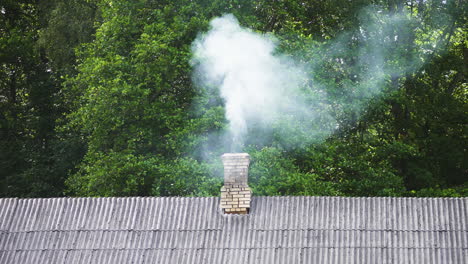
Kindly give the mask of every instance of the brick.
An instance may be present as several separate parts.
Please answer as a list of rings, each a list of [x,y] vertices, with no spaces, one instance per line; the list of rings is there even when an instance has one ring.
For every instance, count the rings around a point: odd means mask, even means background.
[[[228,205],[224,204],[226,205],[220,205],[220,208],[232,208],[232,205]]]
[[[245,210],[241,210],[243,211],[232,211],[227,214],[238,214],[243,215],[247,214],[247,211]]]
[[[250,203],[251,199],[249,198],[238,198],[240,202],[241,201],[249,201]]]
[[[244,198],[244,195],[242,194],[235,194],[234,193],[233,198]]]

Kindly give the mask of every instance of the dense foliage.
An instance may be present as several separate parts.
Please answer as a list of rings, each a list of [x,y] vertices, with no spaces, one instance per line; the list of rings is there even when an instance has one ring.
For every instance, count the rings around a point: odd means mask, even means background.
[[[292,149],[274,138],[260,144],[252,142],[244,150],[251,154],[250,184],[256,195],[427,196],[468,196],[468,86],[466,82],[468,72],[467,1],[455,0],[372,1],[322,0],[301,1],[185,0],[114,0],[4,0],[0,5],[0,197],[99,196],[217,196],[222,182],[222,167],[219,157],[225,150],[220,147],[205,148],[226,130],[223,102],[218,96],[192,83],[191,44],[199,33],[207,30],[211,19],[226,13],[234,14],[242,25],[258,32],[273,33],[278,38],[280,50],[304,62],[321,61],[310,69],[315,84],[323,87],[333,102],[339,128],[326,139]],[[385,74],[373,82],[373,62],[356,63],[362,52],[373,53],[365,38],[383,39],[384,64],[396,74]],[[381,12],[388,14],[403,12],[404,18],[397,24],[378,19]],[[377,20],[381,28],[365,28],[369,20]],[[371,92],[376,85],[383,91],[378,94]]]

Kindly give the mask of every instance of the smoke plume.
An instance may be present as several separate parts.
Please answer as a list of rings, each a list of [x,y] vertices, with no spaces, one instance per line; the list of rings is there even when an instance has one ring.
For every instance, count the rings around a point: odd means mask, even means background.
[[[294,128],[296,134],[312,134],[311,126],[318,121],[318,114],[313,110],[321,104],[320,91],[304,90],[305,84],[308,80],[305,70],[291,59],[275,53],[277,42],[274,37],[256,33],[241,27],[233,14],[213,19],[211,23],[211,30],[193,43],[194,59],[198,68],[196,73],[202,76],[202,85],[219,89],[220,95],[225,101],[226,118],[229,122],[229,133],[232,140],[231,151],[238,151],[244,144],[249,132],[258,131],[265,136],[273,136],[273,133],[284,134]],[[315,93],[313,101],[307,100]],[[277,131],[280,127],[285,131]]]
[[[405,13],[384,14],[376,10],[367,10],[361,18],[362,24],[354,34],[346,33],[323,45],[321,49],[310,47],[306,55],[299,59],[295,59],[290,55],[278,52],[279,40],[270,34],[260,34],[240,26],[236,18],[230,14],[213,19],[210,24],[210,30],[196,39],[192,46],[194,69],[198,86],[207,89],[217,89],[225,104],[225,116],[229,123],[228,132],[230,151],[241,151],[244,146],[250,144],[267,144],[271,142],[278,142],[284,147],[297,147],[319,141],[324,139],[340,127],[340,116],[352,114],[359,117],[365,111],[366,103],[392,85],[391,81],[419,68],[421,64],[411,46],[412,36],[410,21]],[[333,75],[327,77],[335,80],[329,80],[320,74],[326,66]]]

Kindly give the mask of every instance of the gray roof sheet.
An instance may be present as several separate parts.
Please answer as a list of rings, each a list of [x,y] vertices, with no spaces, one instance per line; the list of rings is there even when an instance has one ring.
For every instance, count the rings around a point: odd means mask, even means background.
[[[223,215],[218,208],[219,198],[159,197],[130,197],[126,198],[98,198],[0,199],[0,263],[234,263],[425,263],[468,263],[468,198],[356,198],[334,197],[253,197],[250,215]]]

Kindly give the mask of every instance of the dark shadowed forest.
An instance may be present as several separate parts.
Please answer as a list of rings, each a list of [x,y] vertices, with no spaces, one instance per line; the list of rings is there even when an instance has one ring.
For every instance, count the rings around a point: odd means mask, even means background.
[[[0,197],[114,196],[213,196],[219,194],[223,173],[220,155],[231,150],[224,143],[230,122],[226,116],[226,101],[215,84],[203,81],[203,72],[197,70],[202,59],[194,53],[194,42],[210,30],[213,18],[231,13],[248,32],[274,40],[276,53],[301,66],[301,80],[297,82],[299,90],[308,95],[300,109],[313,114],[299,120],[307,129],[288,126],[288,116],[274,119],[266,133],[262,124],[250,124],[245,130],[248,136],[236,151],[248,152],[251,157],[249,183],[254,195],[302,195],[454,197],[468,196],[468,22],[468,1],[458,0],[392,0],[382,1],[360,0],[284,0],[266,1],[244,0],[114,0],[1,0],[0,5]],[[281,84],[287,94],[289,86]]]

